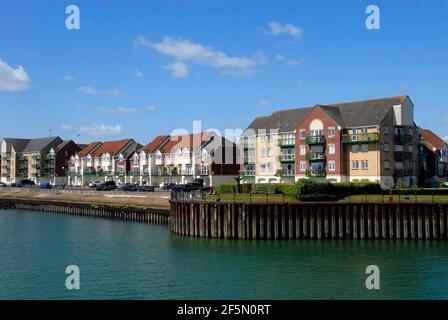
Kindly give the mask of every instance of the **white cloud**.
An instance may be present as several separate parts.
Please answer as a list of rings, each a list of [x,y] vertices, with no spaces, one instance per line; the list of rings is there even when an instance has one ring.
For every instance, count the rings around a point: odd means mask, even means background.
[[[118,106],[115,110],[117,113],[121,113],[126,114],[135,113],[137,110],[134,108],[130,108],[122,106]]]
[[[444,124],[448,124],[448,116],[445,116],[441,118],[441,122]]]
[[[122,126],[118,124],[113,126],[109,125],[101,124],[102,125],[93,124],[86,126],[81,126],[80,131],[89,135],[95,136],[114,135],[120,134],[123,130]]]
[[[269,105],[269,101],[266,99],[260,99],[259,101],[259,105],[262,107],[268,107]]]
[[[149,105],[145,107],[146,110],[153,111],[157,108],[156,107],[155,105]]]
[[[105,92],[109,95],[113,96],[117,97],[115,96],[120,96],[124,94],[117,88],[112,88],[114,89],[111,89]]]
[[[60,127],[61,130],[70,130],[72,127],[72,125],[68,124],[62,124]]]
[[[275,21],[271,21],[266,25],[270,28],[267,32],[268,34],[276,36],[276,35],[287,34],[291,36],[296,38],[300,38],[303,34],[303,30],[300,28],[291,24],[285,23],[287,24],[283,24]]]
[[[143,78],[143,76],[142,72],[138,69],[136,69],[134,73],[134,78],[138,78],[139,79]]]
[[[186,63],[206,65],[219,69],[223,69],[229,71],[245,71],[251,69],[257,64],[266,63],[267,59],[262,52],[256,52],[253,57],[239,56],[229,56],[225,53],[203,45],[198,43],[194,43],[189,40],[183,39],[174,39],[170,37],[166,37],[160,42],[154,43],[141,36],[135,39],[134,44],[137,47],[144,47],[154,50],[163,55],[173,58],[176,61],[164,67],[173,72],[173,76],[186,78],[188,75],[188,66]],[[226,73],[231,74],[232,72]]]
[[[95,95],[98,94],[97,90],[95,88],[88,86],[80,86],[82,87],[78,87],[78,91],[79,91],[83,93],[91,95]]]
[[[290,66],[299,66],[303,65],[303,60],[299,60],[290,58],[288,58],[280,54],[277,54],[275,58],[275,61],[279,62],[283,62]]]
[[[18,91],[25,90],[29,87],[30,79],[27,73],[24,68],[20,64],[15,70],[7,64],[7,63],[0,59],[0,90],[7,91]]]
[[[64,80],[67,81],[73,81],[76,79],[71,75],[68,74],[64,76]]]
[[[181,62],[173,62],[173,63],[163,66],[166,69],[171,71],[171,73],[174,78],[188,78],[189,76],[189,72],[188,67],[185,63]]]

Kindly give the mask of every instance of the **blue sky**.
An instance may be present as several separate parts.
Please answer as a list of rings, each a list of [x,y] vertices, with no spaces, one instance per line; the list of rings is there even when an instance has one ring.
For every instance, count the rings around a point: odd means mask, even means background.
[[[268,114],[279,109],[389,96],[408,94],[415,104],[415,118],[418,125],[432,129],[442,137],[448,137],[448,104],[445,98],[448,82],[448,18],[448,1],[133,1],[75,1],[17,1],[0,4],[0,102],[1,114],[0,137],[33,137],[48,136],[50,127],[54,135],[76,140],[79,133],[82,143],[97,139],[107,140],[131,137],[144,144],[159,134],[168,134],[177,127],[192,130],[192,120],[201,120],[203,128],[246,128],[255,116]],[[370,3],[380,7],[381,30],[368,30],[365,26],[365,9]],[[80,8],[81,30],[67,30],[65,8],[74,3]]]

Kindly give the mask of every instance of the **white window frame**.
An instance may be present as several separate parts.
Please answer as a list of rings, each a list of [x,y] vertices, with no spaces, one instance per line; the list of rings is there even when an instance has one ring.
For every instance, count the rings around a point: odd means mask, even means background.
[[[336,169],[336,162],[334,160],[330,160],[332,161],[329,161],[328,165],[329,171],[335,171]]]

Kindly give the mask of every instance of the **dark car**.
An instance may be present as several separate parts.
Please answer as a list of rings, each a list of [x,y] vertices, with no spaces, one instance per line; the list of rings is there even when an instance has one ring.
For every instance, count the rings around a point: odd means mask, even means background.
[[[162,190],[166,191],[171,190],[173,190],[177,185],[174,183],[168,183],[170,184],[165,184],[162,186]]]
[[[181,191],[185,192],[189,192],[195,190],[192,186],[193,185],[187,184],[179,184],[174,187],[174,188],[170,189],[176,192],[181,192]]]
[[[29,179],[22,179],[14,186],[19,187],[32,187],[36,185],[35,182]]]
[[[52,185],[49,183],[42,183],[40,186],[41,189],[52,189]]]
[[[125,184],[120,187],[121,192],[122,191],[129,191],[133,192],[134,191],[138,191],[138,187],[134,184],[128,183]]]
[[[96,185],[96,190],[99,191],[111,191],[117,189],[117,187],[114,181],[106,181],[106,182]]]
[[[156,189],[152,186],[142,186],[144,185],[140,186],[137,187],[139,192],[154,192],[155,190]]]

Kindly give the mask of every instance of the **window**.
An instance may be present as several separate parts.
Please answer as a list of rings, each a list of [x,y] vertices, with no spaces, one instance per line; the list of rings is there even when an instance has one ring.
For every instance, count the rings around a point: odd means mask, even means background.
[[[260,151],[260,155],[261,157],[265,157],[266,155],[266,149],[265,148],[261,148]]]
[[[273,155],[273,149],[272,148],[268,148],[267,151],[268,157],[272,157]]]
[[[329,171],[335,171],[336,167],[336,165],[335,161],[329,161],[328,167],[329,169]]]
[[[300,163],[300,171],[306,171],[306,162],[302,161]]]
[[[413,152],[413,145],[409,145],[408,150],[410,151],[408,152]]]
[[[335,137],[335,129],[334,127],[330,127],[328,130],[328,136],[331,137]]]
[[[359,145],[354,144],[353,146],[352,144],[352,152],[359,152]]]
[[[263,172],[266,172],[266,164],[261,164],[261,170],[259,171]]]
[[[389,134],[389,127],[388,126],[384,126],[384,134],[387,135]]]
[[[389,145],[390,144],[386,143],[384,145],[384,152],[389,152]]]
[[[273,140],[273,135],[269,135],[268,134],[267,139],[268,142],[272,142]]]
[[[368,160],[361,160],[361,168],[364,169],[368,169]]]
[[[306,153],[306,147],[302,145],[300,147],[300,155],[305,155]]]
[[[361,152],[368,152],[369,150],[369,148],[367,144],[362,144],[361,147]]]
[[[268,164],[267,162],[267,171],[269,172],[273,172],[274,168],[273,163],[269,162]]]
[[[414,131],[413,128],[409,128],[408,130],[408,134],[411,136],[413,136]]]
[[[390,164],[389,160],[385,160],[384,163],[384,168],[385,170],[389,170],[390,168]]]
[[[328,150],[329,154],[335,154],[335,144],[329,144]]]
[[[355,169],[359,169],[359,161],[357,160],[352,160],[352,169],[357,170]]]
[[[260,138],[260,142],[263,143],[265,142],[266,138],[266,136],[265,135],[261,135]]]
[[[306,138],[306,130],[302,129],[299,131],[299,136],[301,140],[302,138],[302,140]]]

